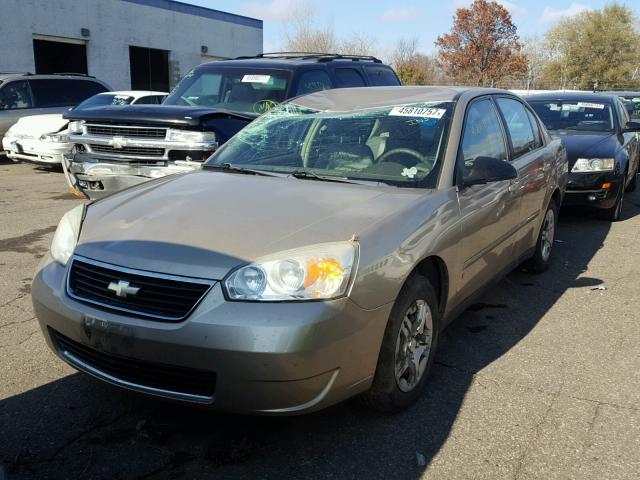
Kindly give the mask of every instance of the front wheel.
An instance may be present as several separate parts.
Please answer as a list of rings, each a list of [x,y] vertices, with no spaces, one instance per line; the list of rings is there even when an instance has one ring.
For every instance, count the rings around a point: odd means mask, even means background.
[[[377,410],[390,413],[405,409],[418,399],[424,388],[429,371],[433,363],[438,337],[440,318],[436,294],[430,283],[426,278],[416,275],[407,280],[394,305],[385,332],[371,389],[360,397],[362,403]]]
[[[631,181],[630,182],[626,189],[627,192],[635,192],[637,187],[637,182],[638,168],[636,168],[636,170],[632,175]]]
[[[555,238],[555,233],[557,226],[557,219],[558,215],[556,203],[553,199],[547,207],[536,245],[534,254],[525,265],[526,269],[534,273],[542,273],[548,269]]]
[[[624,186],[626,181],[623,181],[618,193],[615,204],[610,208],[603,211],[603,215],[604,219],[615,222],[621,219],[624,203],[624,196],[625,190]]]

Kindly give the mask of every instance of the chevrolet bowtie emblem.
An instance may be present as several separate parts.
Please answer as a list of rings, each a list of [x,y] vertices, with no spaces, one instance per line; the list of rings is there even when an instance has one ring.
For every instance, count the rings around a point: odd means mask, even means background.
[[[116,296],[120,297],[125,298],[129,296],[135,296],[141,288],[136,287],[132,287],[128,281],[119,280],[117,283],[113,282],[109,283],[107,288],[115,292]]]
[[[115,136],[109,142],[114,149],[121,149],[127,146],[128,142],[126,138],[118,136]]]

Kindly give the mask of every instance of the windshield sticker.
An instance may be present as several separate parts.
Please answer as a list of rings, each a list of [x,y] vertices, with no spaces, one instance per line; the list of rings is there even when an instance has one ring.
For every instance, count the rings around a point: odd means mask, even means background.
[[[405,106],[400,107],[395,107],[389,112],[388,116],[405,116],[423,118],[427,118],[440,119],[446,113],[446,109],[445,109]]]
[[[401,173],[402,176],[407,177],[412,180],[418,172],[418,169],[414,166],[415,167],[408,168],[404,168]]]
[[[269,82],[272,76],[268,75],[244,75],[241,81],[241,82],[246,83],[256,83],[265,84]]]
[[[577,104],[578,108],[584,108],[601,109],[601,110],[605,108],[604,104],[585,102],[578,102]]]

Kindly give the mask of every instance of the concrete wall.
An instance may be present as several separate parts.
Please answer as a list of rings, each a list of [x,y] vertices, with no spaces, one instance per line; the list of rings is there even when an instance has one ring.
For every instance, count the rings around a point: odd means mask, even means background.
[[[201,46],[206,45],[208,49],[207,55],[215,57],[231,57],[256,54],[262,52],[262,21],[186,5],[168,0],[0,0],[0,9],[2,18],[1,37],[0,71],[26,71],[35,72],[33,49],[33,35],[44,35],[82,40],[86,40],[88,73],[106,82],[114,89],[130,89],[129,45],[169,50],[171,67],[170,80],[173,86],[182,75],[205,60],[201,55]],[[81,35],[81,28],[90,29],[90,37],[84,39]]]

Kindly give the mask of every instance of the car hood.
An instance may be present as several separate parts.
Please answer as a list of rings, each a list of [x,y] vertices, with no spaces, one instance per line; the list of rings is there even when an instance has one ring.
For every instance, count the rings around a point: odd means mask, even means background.
[[[72,120],[101,121],[139,123],[166,126],[173,126],[187,128],[199,127],[205,119],[216,117],[232,117],[251,121],[256,117],[242,113],[219,109],[183,106],[161,105],[129,105],[127,106],[105,106],[71,110],[64,113],[65,119]]]
[[[553,137],[560,138],[564,141],[566,147],[569,165],[569,170],[573,167],[578,158],[585,157],[593,158],[598,157],[604,157],[613,158],[620,147],[620,143],[617,137],[614,133],[596,134],[570,134],[558,132],[553,132]]]
[[[234,267],[283,250],[323,242],[346,241],[372,227],[401,209],[405,209],[429,192],[424,190],[324,182],[286,178],[243,175],[212,171],[201,171],[193,173],[162,178],[132,188],[92,204],[87,210],[76,253],[94,259],[131,268],[205,278],[221,279]]]
[[[67,127],[68,120],[63,119],[62,114],[48,114],[46,115],[37,115],[22,117],[12,128],[11,134],[16,134],[25,135],[30,137],[37,138],[46,133],[57,132]]]

